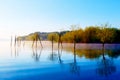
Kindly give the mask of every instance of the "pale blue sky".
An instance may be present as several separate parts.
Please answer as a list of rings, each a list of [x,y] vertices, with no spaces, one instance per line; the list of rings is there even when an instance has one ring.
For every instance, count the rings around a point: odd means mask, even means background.
[[[111,24],[115,27],[119,28],[120,26],[120,1],[118,0],[0,0],[0,37],[5,38],[9,36],[12,35],[14,36],[15,34],[18,35],[23,35],[28,34],[32,32],[39,31],[43,32],[52,31],[59,31],[62,29],[66,30],[69,29],[70,29],[70,25],[76,24],[81,26],[81,28],[85,28],[83,27],[93,25],[98,25],[106,23],[110,23]],[[6,37],[4,37],[5,35]]]

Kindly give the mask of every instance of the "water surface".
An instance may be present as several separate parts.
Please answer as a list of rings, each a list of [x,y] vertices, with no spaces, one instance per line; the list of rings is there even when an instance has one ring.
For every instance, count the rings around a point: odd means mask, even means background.
[[[11,46],[10,47],[10,43],[5,41],[1,41],[3,42],[0,42],[0,80],[68,80],[66,79],[73,80],[89,80],[87,79],[96,80],[119,80],[120,78],[119,76],[120,72],[120,44],[105,44],[104,50],[102,47],[102,44],[78,44],[76,45],[76,49],[74,52],[73,45],[74,44],[69,43],[65,43],[63,44],[63,48],[57,49],[57,43],[54,44],[54,47],[52,51],[51,43],[49,42],[42,42],[43,44],[43,48],[40,48],[42,47],[38,45],[37,49],[34,45],[33,49],[31,45],[33,43],[29,42],[22,42],[18,44],[15,47],[14,44]]]

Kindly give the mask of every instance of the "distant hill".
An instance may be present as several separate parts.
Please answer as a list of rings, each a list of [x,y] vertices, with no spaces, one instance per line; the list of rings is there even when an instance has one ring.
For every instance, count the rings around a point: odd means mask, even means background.
[[[23,36],[19,36],[18,35],[17,40],[20,40],[25,41],[23,40],[27,41],[31,41],[32,40],[31,37],[36,33],[38,33],[41,40],[47,40],[48,34],[53,33],[59,33],[57,32],[33,32],[35,33],[31,33],[27,35]],[[62,35],[66,33],[66,32],[70,32],[68,31],[62,31],[61,33]]]

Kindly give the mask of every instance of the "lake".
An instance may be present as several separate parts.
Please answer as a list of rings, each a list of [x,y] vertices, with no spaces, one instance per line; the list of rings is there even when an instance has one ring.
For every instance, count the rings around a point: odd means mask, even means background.
[[[94,80],[120,80],[120,75],[119,77],[120,71],[120,44],[105,44],[105,46],[103,50],[102,44],[76,44],[76,50],[74,50],[73,45],[72,43],[64,43],[61,48],[61,45],[59,50],[56,43],[54,43],[53,48],[52,50],[51,42],[47,41],[44,41],[42,42],[43,48],[38,44],[37,48],[36,46],[32,47],[32,42],[29,41],[23,42],[16,44],[16,47],[14,44],[10,45],[10,42],[5,41],[1,41],[0,44],[0,80],[89,80],[87,79]]]

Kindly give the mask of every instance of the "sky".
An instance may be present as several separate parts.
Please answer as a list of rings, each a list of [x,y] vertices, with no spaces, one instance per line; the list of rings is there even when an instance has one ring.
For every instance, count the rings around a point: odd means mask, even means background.
[[[119,28],[120,26],[120,5],[120,0],[0,0],[0,39],[9,39],[11,35],[12,36],[16,36],[25,35],[38,31],[43,32],[48,32],[65,30],[69,30],[72,24],[73,25],[79,25],[80,28],[84,28],[87,26],[98,25],[108,23],[112,25],[114,27]]]

